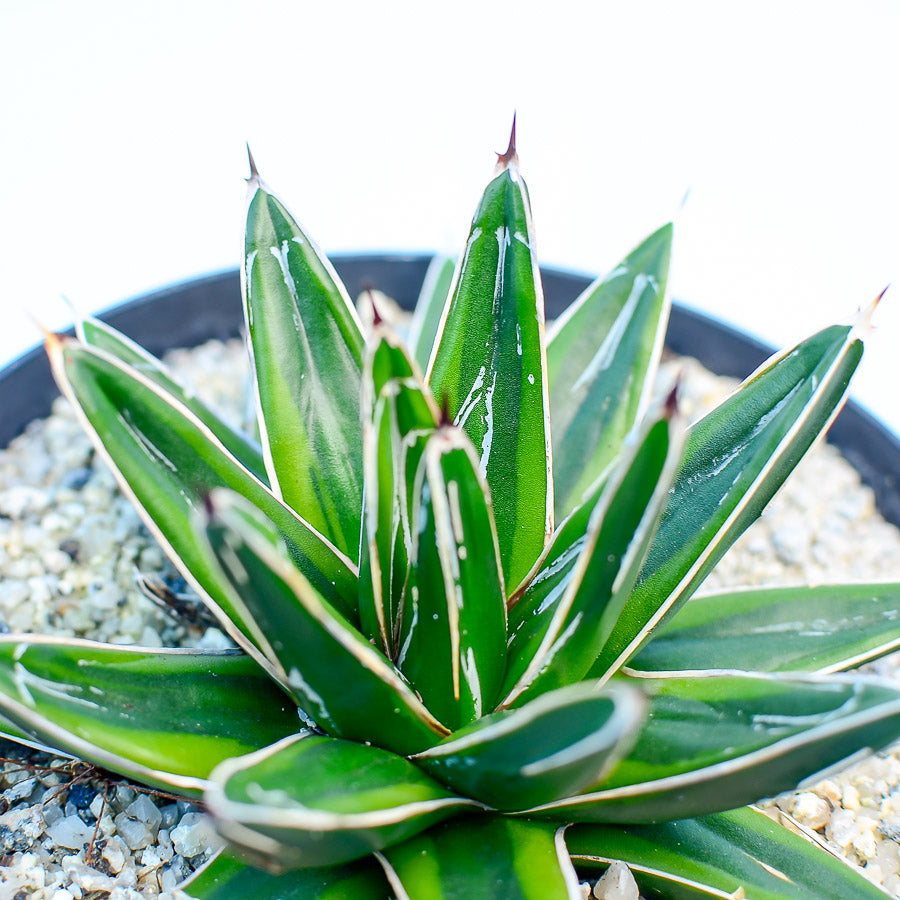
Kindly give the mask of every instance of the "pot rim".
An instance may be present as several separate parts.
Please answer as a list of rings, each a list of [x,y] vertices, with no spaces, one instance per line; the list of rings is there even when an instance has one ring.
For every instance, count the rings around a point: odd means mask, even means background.
[[[156,355],[176,347],[190,347],[212,339],[226,339],[238,335],[243,321],[238,269],[227,269],[149,292],[104,309],[95,315],[130,336]],[[887,520],[900,527],[900,441],[884,424],[851,399],[830,427],[827,438],[857,470],[863,482],[873,489],[878,509]],[[768,344],[674,300],[665,345],[676,354],[694,357],[715,374],[745,378],[775,351]],[[4,415],[0,424],[0,446],[5,447],[31,420],[48,416],[53,399],[59,394],[40,344],[14,359],[0,370],[0,394],[3,398]],[[329,257],[353,297],[371,286],[383,291],[408,310],[413,307],[432,253],[351,253]],[[541,266],[547,317],[557,317],[593,279],[590,275],[555,267]]]

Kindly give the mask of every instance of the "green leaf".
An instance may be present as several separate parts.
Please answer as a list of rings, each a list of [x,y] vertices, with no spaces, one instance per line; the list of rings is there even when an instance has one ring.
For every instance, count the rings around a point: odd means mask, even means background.
[[[411,320],[408,345],[417,363],[424,372],[427,367],[429,360],[440,325],[442,314],[451,290],[456,261],[448,257],[437,255],[430,261]]]
[[[651,389],[667,323],[669,307],[664,297],[672,242],[672,224],[667,224],[650,236],[607,276],[588,287],[555,323],[548,336],[547,356],[552,430],[554,492],[557,518],[561,518],[577,505],[587,489],[620,452],[623,441],[636,422]]]
[[[567,516],[555,531],[548,545],[524,580],[509,598],[508,631],[511,636],[517,635],[517,643],[523,642],[525,635],[520,633],[524,628],[527,632],[534,627],[539,634],[544,625],[539,617],[546,616],[552,618],[553,610],[572,580],[577,565],[586,543],[591,517],[607,485],[612,468],[608,468],[588,493],[583,503]],[[528,621],[536,615],[540,619],[533,627]]]
[[[389,848],[379,858],[384,866],[397,900],[473,900],[477,898],[501,898],[505,900],[583,900],[578,881],[562,840],[561,829],[541,823],[510,819],[498,816],[472,816],[457,819],[434,828],[404,843]]]
[[[152,381],[186,407],[212,432],[239,463],[245,467],[258,479],[267,484],[268,480],[261,449],[258,444],[245,434],[228,423],[190,389],[183,386],[165,364],[120,332],[105,323],[92,318],[85,318],[76,323],[77,335],[83,343],[103,350]]]
[[[354,565],[283,503],[237,461],[197,417],[156,384],[103,351],[68,340],[48,340],[48,352],[58,385],[74,406],[82,424],[146,524],[191,587],[215,611],[231,635],[248,649],[258,646],[259,636],[240,618],[228,597],[229,593],[190,519],[194,510],[203,506],[204,498],[215,487],[226,486],[247,498],[271,519],[289,542],[296,564],[324,597],[349,616],[355,610],[358,588]]]
[[[862,344],[853,328],[834,326],[818,333],[778,358],[767,362],[732,395],[690,429],[681,469],[660,525],[614,641],[610,641],[590,672],[594,678],[615,670],[630,658],[664,617],[675,614],[735,540],[753,522],[842,404],[849,380],[862,355]]]
[[[778,824],[759,811],[745,808],[705,817],[644,826],[575,825],[566,830],[566,844],[579,870],[603,869],[614,860],[621,860],[631,868],[644,894],[676,900],[732,900],[740,896],[753,900],[882,900],[887,894],[844,861]]]
[[[30,733],[21,728],[13,722],[4,717],[0,716],[0,739],[5,740],[45,752],[59,754],[61,751],[38,740]]]
[[[616,641],[620,620],[656,527],[681,455],[681,420],[669,421],[673,411],[667,410],[632,439],[610,475],[591,514],[586,534],[569,554],[544,562],[510,615],[509,663],[503,692],[505,705],[519,705],[549,689],[582,680],[607,643]]]
[[[646,672],[709,669],[733,669],[762,672],[791,671],[833,672],[856,667],[900,648],[900,582],[750,589],[692,597],[670,620],[662,625],[629,664],[629,668]]]
[[[390,891],[382,870],[372,858],[341,866],[295,870],[280,874],[274,874],[258,869],[220,853],[178,887],[189,900],[390,900]]]
[[[244,298],[248,333],[257,380],[261,435],[271,482],[276,493],[338,548],[355,558],[359,545],[362,488],[361,429],[359,410],[363,341],[359,320],[346,291],[330,263],[255,174],[250,180],[251,199],[248,210],[245,243]]]
[[[413,500],[411,488],[426,440],[436,427],[439,413],[434,400],[402,343],[391,330],[379,324],[375,329],[365,364],[363,382],[363,429],[364,493],[363,531],[360,556],[359,613],[363,633],[382,647],[386,654],[393,655],[412,546],[411,509]]]
[[[791,789],[864,748],[870,753],[900,736],[900,691],[895,684],[856,676],[792,676],[710,675],[687,678],[637,679],[649,696],[649,712],[633,749],[600,785],[579,797],[540,807],[540,814],[575,821],[648,822],[704,814],[749,803]]]
[[[447,306],[427,377],[437,400],[445,403],[454,422],[465,430],[480,454],[480,467],[486,478],[496,505],[495,513],[506,584],[517,585],[530,569],[552,532],[553,508],[548,400],[545,362],[543,294],[535,254],[528,194],[514,157],[486,189],[476,212],[452,297]]]
[[[491,710],[499,697],[506,661],[506,599],[490,496],[478,470],[477,456],[464,432],[446,425],[429,437],[416,477],[414,495],[419,498],[409,587],[402,612],[397,665],[434,715],[452,731]]]
[[[300,729],[295,707],[247,656],[233,652],[118,647],[83,640],[29,635],[0,635],[0,713],[31,738],[145,783],[196,795],[202,790],[212,769],[226,758],[253,750]]]
[[[468,807],[478,806],[474,801],[455,796],[408,761],[381,748],[309,733],[292,736],[254,753],[227,760],[214,770],[204,798],[222,836],[255,854],[265,854],[273,863],[288,868],[331,865],[351,861],[406,839]]]
[[[274,665],[273,674],[315,724],[334,736],[374,743],[403,754],[430,747],[445,731],[408,687],[390,661],[366,640],[340,613],[323,600],[291,562],[273,548],[272,527],[255,508],[237,495],[215,492],[211,499],[212,514],[205,530],[211,549],[232,591],[231,603],[267,637],[263,650]]]
[[[452,734],[436,746],[412,757],[414,762],[450,788],[501,810],[520,810],[570,796],[600,780],[602,776],[630,746],[640,724],[645,706],[641,692],[619,685],[601,692],[597,683],[585,682],[546,693],[519,709],[491,714]]]

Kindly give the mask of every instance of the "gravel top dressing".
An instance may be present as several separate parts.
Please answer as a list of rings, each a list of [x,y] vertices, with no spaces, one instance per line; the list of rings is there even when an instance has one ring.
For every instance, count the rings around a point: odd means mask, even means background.
[[[136,575],[156,576],[174,596],[184,592],[184,584],[147,532],[83,434],[66,402],[59,398],[49,419],[34,421],[0,456],[0,626],[3,630],[83,637],[117,644],[222,648],[232,644],[195,603],[187,600],[187,618],[167,612],[140,592]],[[199,808],[166,794],[141,788],[84,764],[0,741],[0,898],[12,900],[128,900],[139,897],[177,898],[175,886],[219,847]],[[705,583],[705,591],[736,585],[891,579],[900,578],[900,532],[878,516],[872,493],[832,446],[820,444],[810,453],[760,519],[736,544]],[[800,791],[778,797],[767,810],[859,867],[891,895],[900,897],[900,748],[894,747]],[[247,407],[246,352],[239,341],[171,352],[166,361],[224,413],[241,422]],[[715,403],[734,383],[711,375],[689,359],[664,365],[682,370],[682,405],[690,420]],[[596,886],[584,885],[585,895],[605,900],[637,900],[637,890],[627,868],[613,867]],[[867,667],[878,674],[897,677],[900,655],[895,654]]]

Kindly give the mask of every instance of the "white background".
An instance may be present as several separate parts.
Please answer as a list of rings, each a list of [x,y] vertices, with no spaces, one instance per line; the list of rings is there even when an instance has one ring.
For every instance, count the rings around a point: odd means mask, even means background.
[[[249,140],[263,175],[326,250],[438,250],[452,253],[462,246],[471,213],[518,109],[520,159],[531,190],[541,261],[596,273],[606,270],[656,226],[677,217],[671,295],[781,345],[837,320],[846,321],[891,281],[900,282],[900,5],[892,0],[765,2],[469,3],[164,2],[4,2],[0,6],[0,310],[0,363],[37,341],[26,310],[53,328],[72,319],[61,294],[88,312],[175,280],[239,264],[246,170],[243,141]],[[854,394],[899,430],[900,288],[885,297]]]

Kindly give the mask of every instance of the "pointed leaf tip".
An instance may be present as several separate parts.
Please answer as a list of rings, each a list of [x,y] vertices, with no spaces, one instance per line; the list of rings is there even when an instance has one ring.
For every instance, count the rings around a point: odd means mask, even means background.
[[[363,285],[363,289],[366,295],[371,308],[372,320],[373,327],[377,327],[383,323],[384,319],[378,307],[374,287],[370,282]]]
[[[671,421],[679,413],[679,395],[681,386],[682,374],[679,373],[664,403],[664,412],[667,419]]]
[[[49,329],[45,326],[34,316],[29,312],[26,313],[38,329],[43,333],[45,346],[48,353],[52,350],[56,351],[60,349],[64,340],[66,339],[66,335],[59,334]]]
[[[872,321],[875,311],[891,285],[889,283],[870,304],[859,312],[854,328],[857,333],[864,337],[871,333],[874,327]]]
[[[450,426],[453,424],[453,418],[450,411],[450,400],[449,393],[445,391],[441,394],[440,407],[440,416],[437,424],[441,427]]]
[[[516,113],[514,113],[508,146],[506,151],[502,154],[498,154],[498,168],[503,169],[514,163],[518,162],[516,146]]]
[[[211,492],[206,492],[202,498],[203,508],[208,522],[212,523],[216,517],[217,510]]]
[[[246,147],[250,172],[250,177],[247,179],[248,183],[257,182],[261,181],[258,169],[248,142],[245,143]]]

